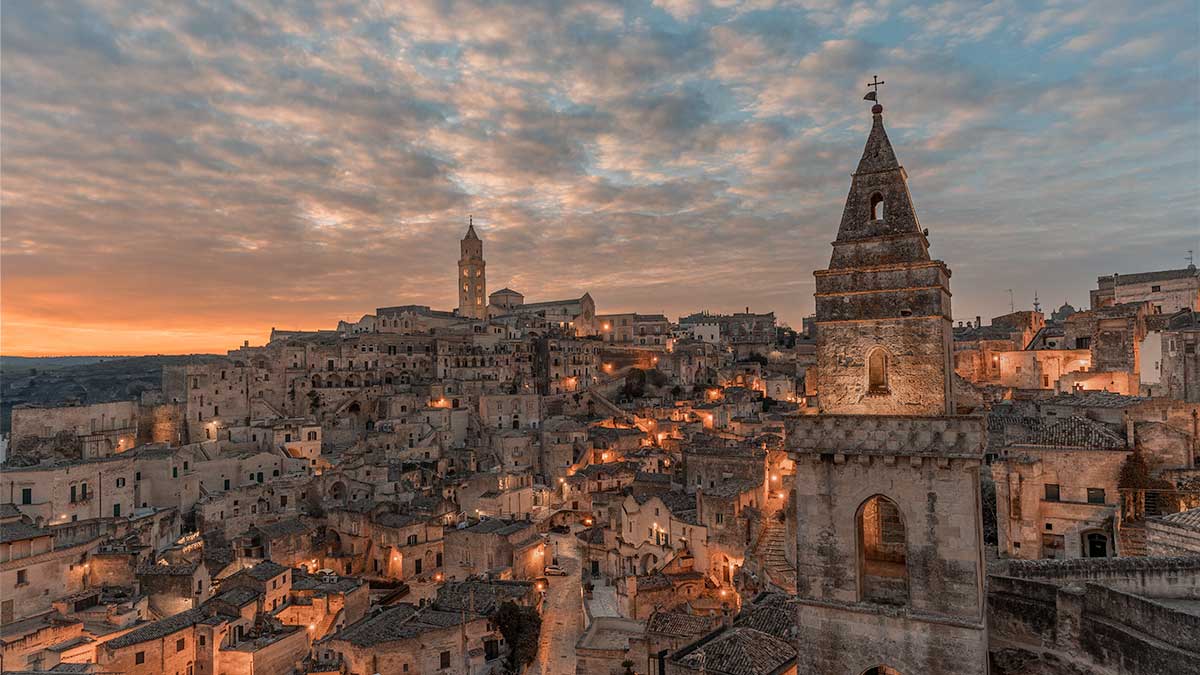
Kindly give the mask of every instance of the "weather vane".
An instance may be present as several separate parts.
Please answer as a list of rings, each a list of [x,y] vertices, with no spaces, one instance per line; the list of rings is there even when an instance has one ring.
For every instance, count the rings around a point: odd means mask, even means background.
[[[868,83],[867,86],[874,88],[865,95],[863,100],[866,100],[878,103],[877,95],[879,86],[885,84],[885,81],[879,80],[878,75],[873,76],[873,81]]]

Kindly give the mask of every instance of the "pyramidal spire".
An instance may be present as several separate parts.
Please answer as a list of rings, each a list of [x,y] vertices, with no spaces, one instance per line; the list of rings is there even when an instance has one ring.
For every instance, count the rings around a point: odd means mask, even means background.
[[[473,215],[469,217],[469,227],[464,239],[473,239],[478,240],[479,238],[474,229],[473,224]]]
[[[883,124],[883,106],[876,103],[872,108],[873,119],[872,128],[869,135],[861,158],[855,173],[862,174],[899,169],[899,164]]]

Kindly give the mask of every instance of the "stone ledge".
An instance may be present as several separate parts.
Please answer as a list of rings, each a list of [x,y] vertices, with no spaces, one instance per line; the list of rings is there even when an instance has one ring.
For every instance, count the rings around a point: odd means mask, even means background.
[[[981,459],[986,445],[986,433],[985,418],[981,416],[946,416],[924,417],[889,415],[818,415],[794,418],[790,423],[787,434],[789,449],[796,453],[811,454],[922,456],[949,458]]]

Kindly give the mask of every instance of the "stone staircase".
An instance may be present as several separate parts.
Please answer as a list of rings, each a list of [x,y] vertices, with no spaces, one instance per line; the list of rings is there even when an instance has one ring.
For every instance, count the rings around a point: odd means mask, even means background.
[[[758,543],[757,553],[770,583],[781,590],[790,593],[796,593],[796,575],[795,570],[787,560],[785,556],[785,550],[788,544],[787,540],[785,523],[772,518],[767,523]]]
[[[1125,521],[1120,526],[1118,533],[1119,554],[1123,557],[1134,556],[1147,556],[1146,533],[1144,522],[1138,521]]]

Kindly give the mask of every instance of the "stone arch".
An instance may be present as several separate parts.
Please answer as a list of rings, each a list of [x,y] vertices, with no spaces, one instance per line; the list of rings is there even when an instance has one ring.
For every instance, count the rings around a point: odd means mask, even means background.
[[[879,666],[874,666],[863,671],[862,675],[902,675],[899,671],[886,665],[877,665]]]
[[[891,356],[883,346],[875,346],[869,350],[866,360],[867,368],[867,383],[868,393],[878,395],[886,394],[890,391],[889,382]]]
[[[871,216],[871,220],[883,220],[885,216],[885,207],[883,195],[879,192],[874,192],[869,199]]]
[[[884,495],[877,494],[863,501],[856,513],[858,579],[859,599],[863,601],[894,605],[908,605],[908,582],[906,529],[902,512],[896,503]]]
[[[652,552],[647,552],[642,555],[639,565],[641,575],[647,575],[654,571],[658,563],[658,556]]]
[[[344,502],[346,498],[347,489],[345,484],[340,481],[337,481],[332,484],[329,490],[329,495],[330,499],[340,502]]]
[[[312,379],[312,388],[321,388],[322,384],[322,380],[318,375],[314,375]]]

